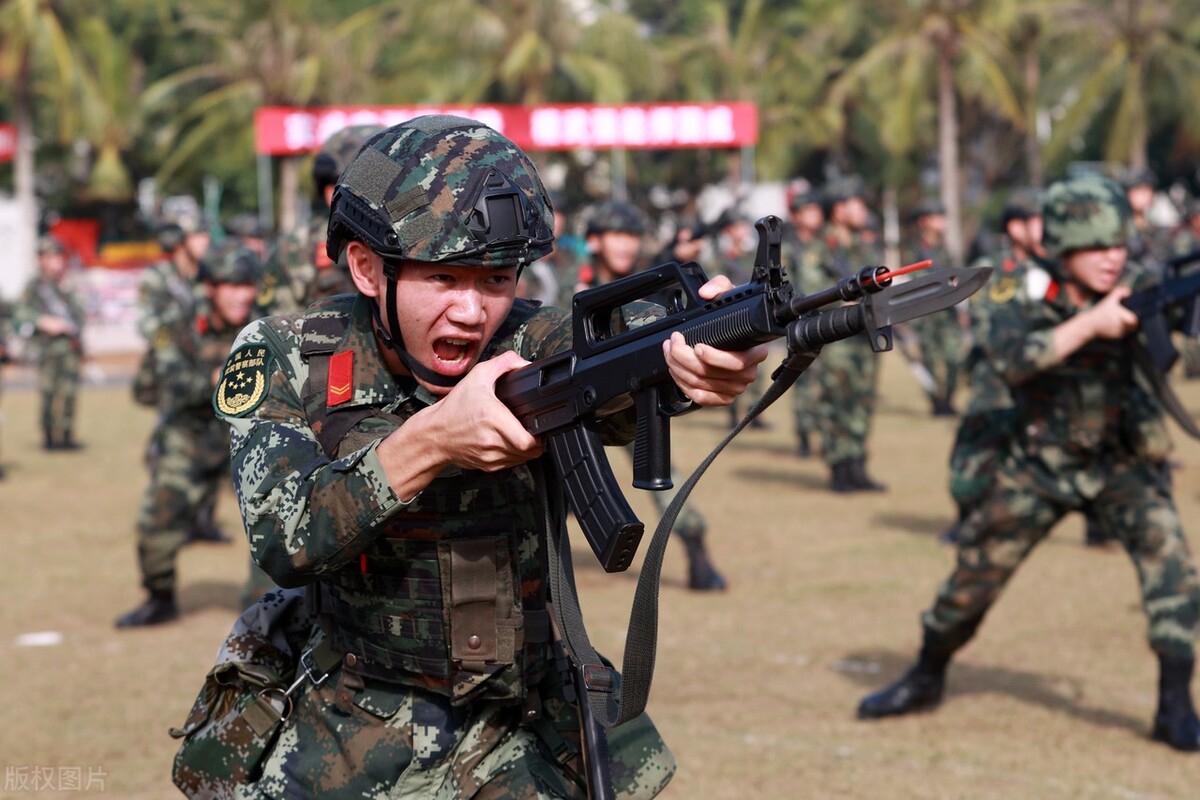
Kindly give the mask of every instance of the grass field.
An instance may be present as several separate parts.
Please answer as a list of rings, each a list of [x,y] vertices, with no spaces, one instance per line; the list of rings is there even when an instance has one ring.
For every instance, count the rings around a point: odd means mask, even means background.
[[[649,709],[679,759],[679,772],[664,798],[1105,798],[1143,800],[1200,797],[1200,756],[1184,756],[1147,739],[1155,701],[1156,663],[1148,650],[1134,573],[1124,554],[1083,549],[1081,521],[1070,517],[1027,563],[950,673],[947,698],[938,713],[879,723],[858,722],[853,713],[860,696],[899,675],[918,646],[918,615],[951,565],[953,552],[935,541],[952,516],[944,469],[955,423],[933,417],[898,355],[886,355],[872,446],[871,471],[891,485],[887,494],[840,496],[828,492],[823,464],[794,457],[787,398],[768,413],[769,429],[746,431],[711,468],[695,494],[708,521],[713,556],[730,581],[729,592],[706,596],[685,590],[683,548],[672,542],[665,567],[657,671]],[[233,616],[248,563],[246,545],[197,545],[184,550],[180,562],[182,621],[159,629],[118,633],[112,620],[141,599],[134,550],[134,518],[145,475],[140,456],[153,418],[120,386],[88,387],[81,398],[80,453],[47,454],[40,449],[35,392],[9,386],[0,401],[5,416],[0,497],[4,600],[0,605],[0,658],[4,666],[4,724],[0,726],[3,797],[111,796],[136,800],[177,796],[168,777],[175,746],[166,729],[182,722]],[[636,573],[606,575],[584,546],[575,552],[581,593],[593,641],[619,663]],[[1200,534],[1200,445],[1177,434],[1176,496],[1195,550]],[[675,464],[689,471],[724,434],[726,414],[703,411],[675,423]],[[50,630],[62,635],[56,646],[23,646],[17,637]],[[218,509],[227,530],[239,526],[231,491]],[[1179,386],[1186,405],[1200,411],[1200,383]],[[649,501],[631,494],[635,509],[649,517]]]

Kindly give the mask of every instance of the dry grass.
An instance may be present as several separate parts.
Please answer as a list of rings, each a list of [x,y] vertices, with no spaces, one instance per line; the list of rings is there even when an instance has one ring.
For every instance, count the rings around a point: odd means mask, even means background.
[[[1155,699],[1155,664],[1148,650],[1133,570],[1124,555],[1083,550],[1081,524],[1070,518],[1030,560],[951,672],[947,701],[937,713],[871,725],[853,719],[858,698],[902,672],[918,645],[918,615],[951,565],[951,551],[936,544],[936,533],[951,520],[944,469],[954,423],[932,419],[898,356],[886,356],[870,467],[892,487],[885,495],[842,497],[825,492],[826,472],[818,461],[795,459],[786,400],[767,414],[772,428],[747,432],[720,458],[700,485],[697,501],[710,522],[711,549],[732,584],[729,592],[708,597],[683,590],[683,549],[672,543],[665,570],[660,643],[651,711],[681,762],[668,798],[1195,798],[1200,761],[1147,740]],[[132,405],[124,388],[89,388],[81,403],[82,454],[43,454],[34,428],[36,395],[9,387],[3,396],[5,481],[0,481],[0,530],[5,546],[5,602],[0,607],[0,656],[5,666],[6,725],[0,726],[0,761],[9,776],[40,766],[103,769],[107,795],[125,798],[174,797],[168,771],[175,747],[165,730],[182,721],[233,615],[247,560],[245,545],[189,547],[180,559],[183,621],[157,630],[117,633],[111,621],[140,599],[134,554],[133,519],[145,478],[140,456],[152,417]],[[579,583],[593,638],[609,656],[620,657],[635,575],[605,575],[579,550]],[[725,414],[707,411],[676,422],[676,465],[695,465],[724,432]],[[1200,445],[1178,437],[1177,499],[1194,543],[1198,535]],[[64,640],[55,647],[17,647],[18,634],[59,630]],[[226,493],[219,512],[228,529],[237,525],[232,494]],[[1200,410],[1200,384],[1181,385],[1186,404]],[[635,497],[635,508],[649,515],[650,503]]]

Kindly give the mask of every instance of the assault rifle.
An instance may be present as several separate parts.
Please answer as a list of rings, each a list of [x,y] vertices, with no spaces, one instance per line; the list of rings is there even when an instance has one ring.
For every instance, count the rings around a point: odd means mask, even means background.
[[[1172,329],[1179,330],[1191,338],[1200,335],[1200,303],[1196,300],[1200,291],[1200,272],[1182,277],[1169,277],[1158,284],[1131,295],[1121,302],[1137,315],[1146,338],[1146,348],[1154,365],[1160,372],[1165,373],[1172,367],[1180,354],[1171,341],[1170,333]],[[1177,275],[1181,266],[1200,261],[1200,249],[1169,259],[1166,263],[1166,275],[1171,276]],[[1177,314],[1180,309],[1182,314],[1173,326],[1168,320],[1168,311]]]
[[[979,289],[990,276],[990,269],[930,269],[903,283],[892,284],[897,272],[872,265],[811,296],[797,293],[785,277],[780,261],[782,222],[777,216],[765,216],[756,222],[759,240],[751,280],[713,300],[702,300],[697,291],[708,279],[699,263],[670,263],[576,294],[573,301],[573,348],[507,374],[496,383],[497,395],[530,432],[543,436],[565,487],[568,502],[600,563],[611,573],[629,568],[644,531],[614,479],[596,425],[601,418],[634,405],[637,415],[632,485],[654,491],[670,488],[670,418],[694,409],[670,378],[661,343],[679,330],[689,345],[705,343],[721,349],[737,351],[784,337],[791,353],[816,353],[823,345],[866,331],[875,352],[892,349],[891,325],[951,307]],[[664,310],[661,317],[629,329],[624,325],[625,313],[642,301],[654,302]],[[861,301],[822,311],[826,305]]]

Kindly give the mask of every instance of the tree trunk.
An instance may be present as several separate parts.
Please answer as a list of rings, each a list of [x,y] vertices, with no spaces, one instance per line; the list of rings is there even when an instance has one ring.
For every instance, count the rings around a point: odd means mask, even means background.
[[[1040,65],[1036,38],[1026,49],[1024,55],[1023,78],[1027,108],[1025,141],[1028,178],[1031,186],[1040,188],[1044,181],[1044,169],[1041,156],[1041,147],[1038,134],[1038,109],[1037,102],[1040,90]]]
[[[962,219],[957,132],[958,127],[953,79],[953,66],[947,46],[939,48],[938,67],[938,122],[939,132],[938,153],[941,195],[947,217],[946,246],[953,263],[962,264],[964,252],[962,232]]]
[[[14,163],[14,181],[19,220],[16,239],[7,253],[6,263],[14,265],[18,276],[18,284],[23,285],[36,271],[35,245],[38,225],[38,209],[36,193],[35,148],[32,110],[29,89],[29,60],[27,54],[18,70],[14,93],[16,132]]]

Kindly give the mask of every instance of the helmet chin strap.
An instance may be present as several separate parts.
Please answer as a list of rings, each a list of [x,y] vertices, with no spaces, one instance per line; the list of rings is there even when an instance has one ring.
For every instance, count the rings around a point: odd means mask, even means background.
[[[384,298],[388,313],[388,327],[383,326],[378,300],[373,297],[371,303],[373,315],[376,322],[377,334],[385,346],[394,352],[411,374],[429,384],[445,388],[452,388],[461,380],[462,376],[455,377],[445,376],[427,368],[408,353],[404,346],[400,333],[400,326],[396,304],[397,288],[397,279],[395,270],[386,270],[387,281]]]

